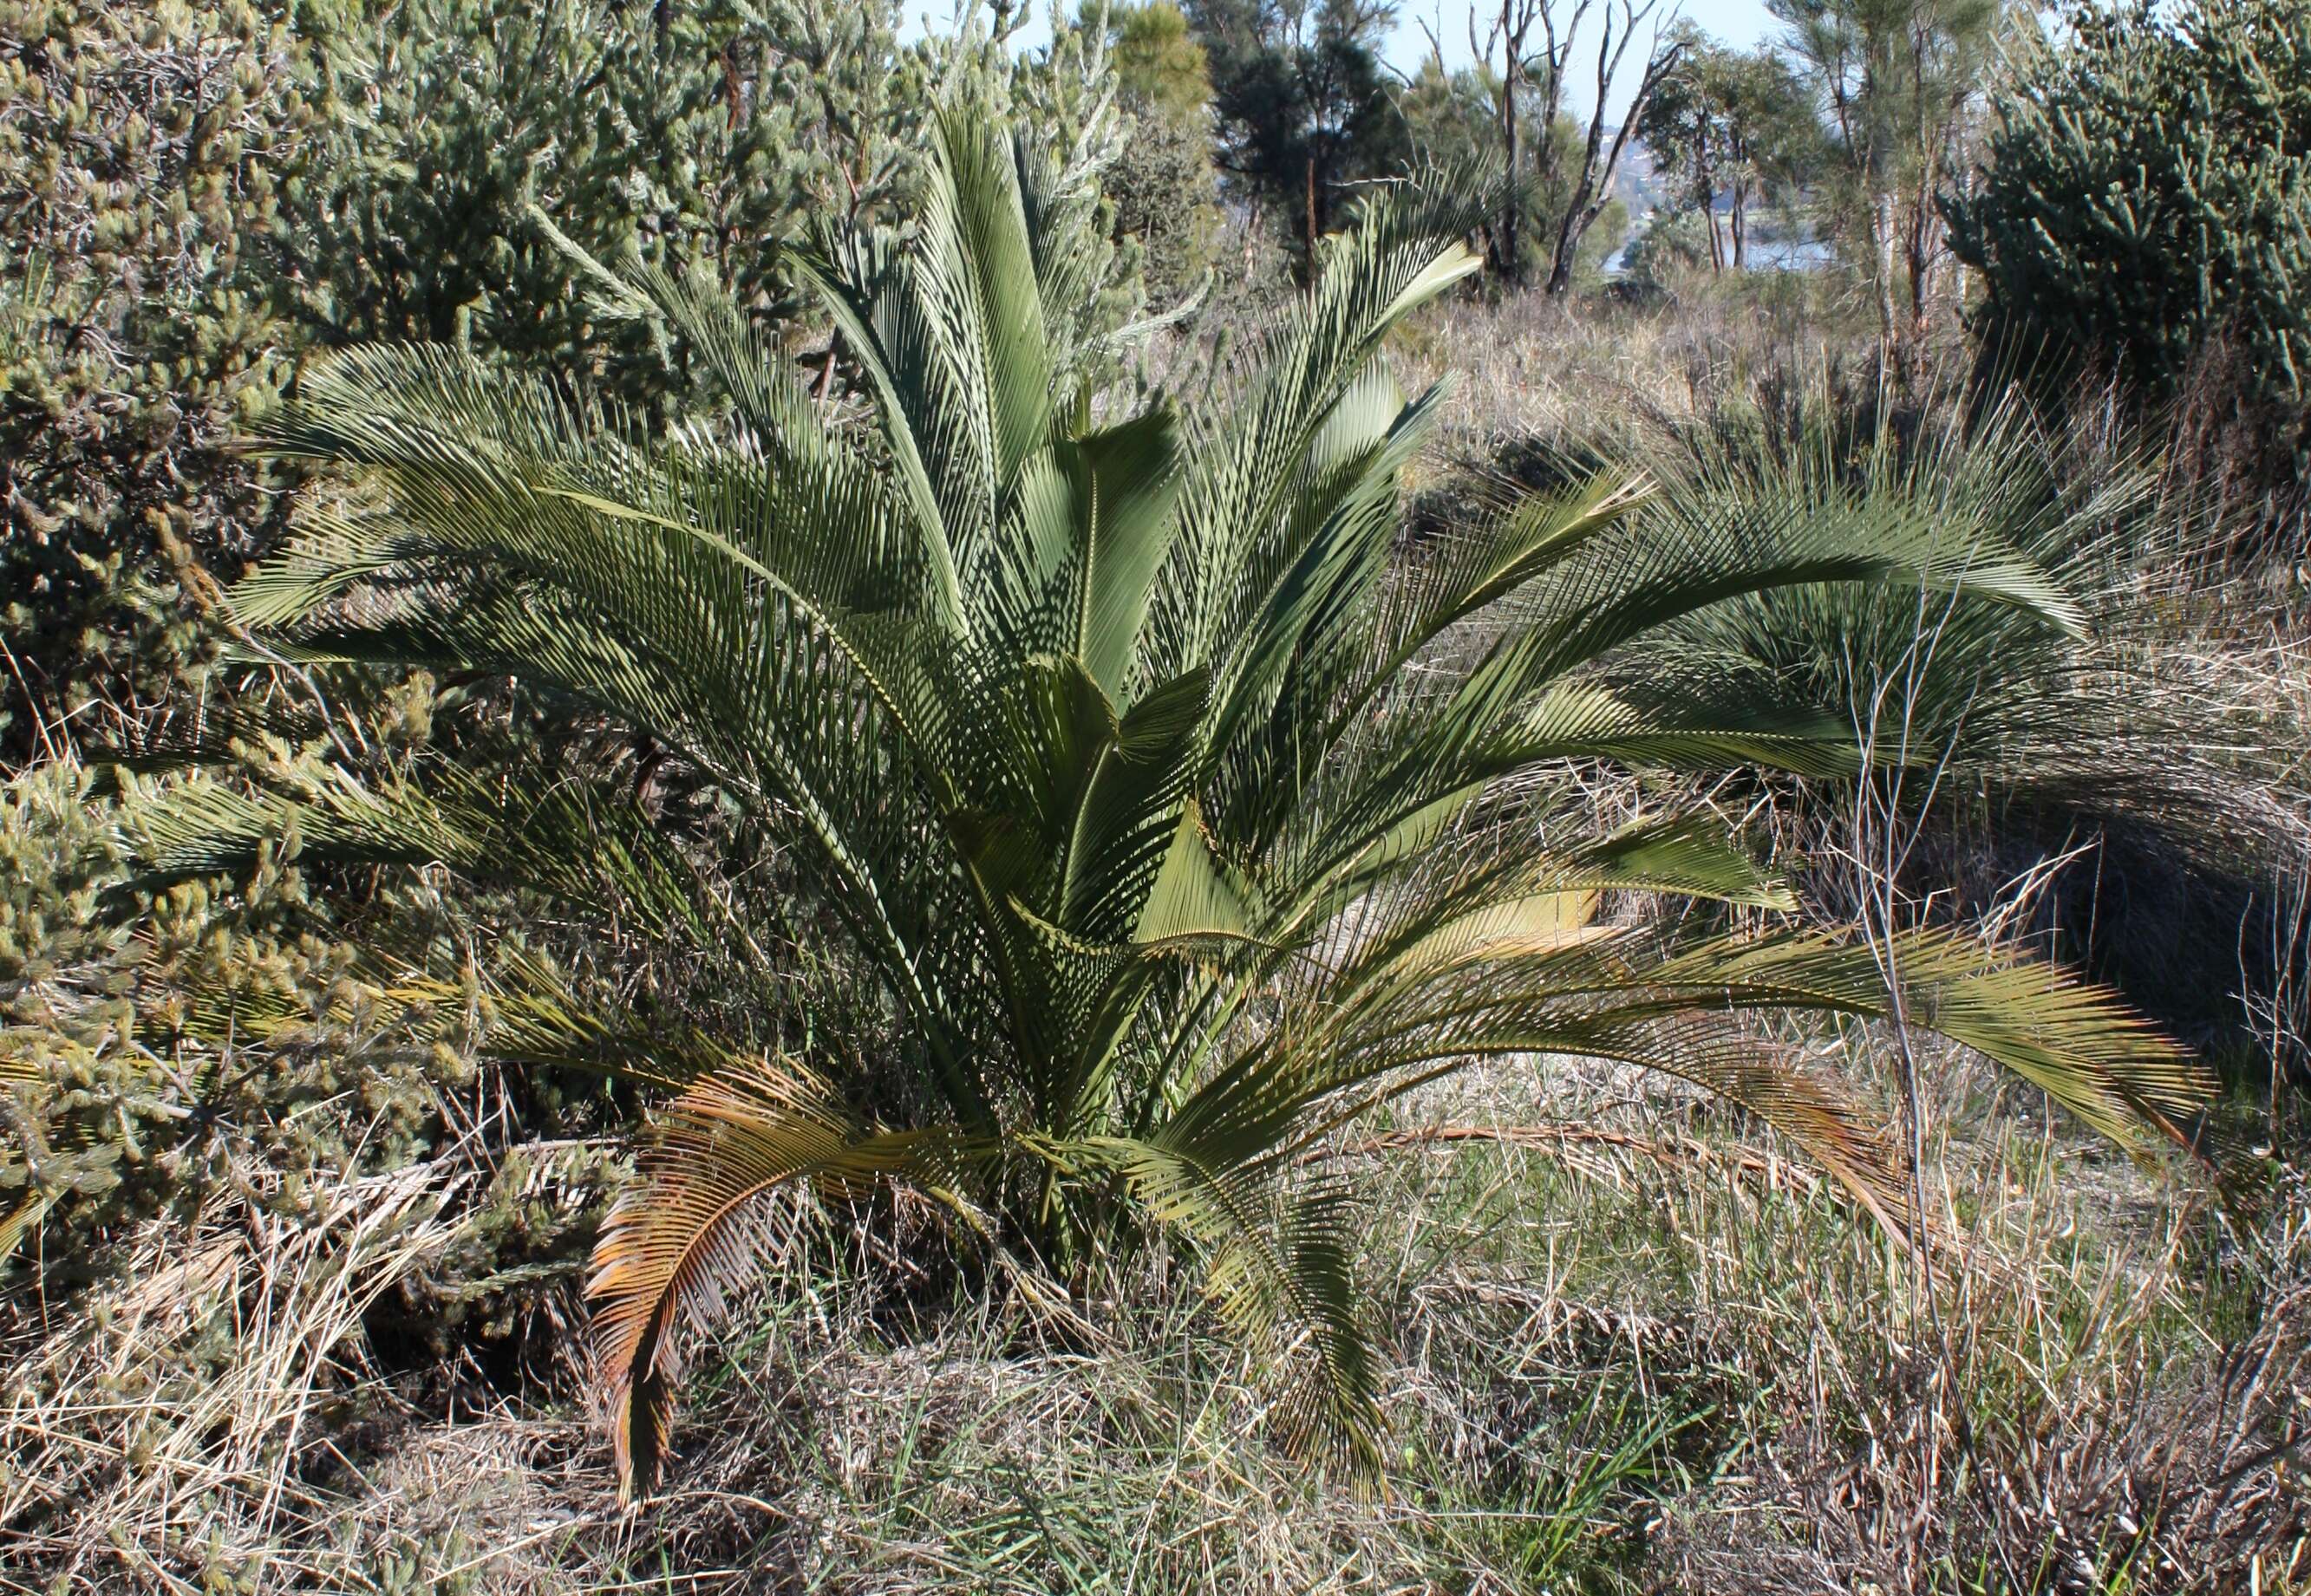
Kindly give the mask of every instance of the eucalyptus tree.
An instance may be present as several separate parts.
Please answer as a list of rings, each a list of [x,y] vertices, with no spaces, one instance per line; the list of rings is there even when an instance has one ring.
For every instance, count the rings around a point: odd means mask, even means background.
[[[1649,3],[1602,7],[1593,57],[1585,56],[1589,0],[1565,7],[1557,0],[1501,0],[1497,13],[1486,9],[1486,31],[1480,40],[1474,10],[1469,20],[1469,45],[1476,70],[1450,82],[1455,98],[1476,89],[1488,100],[1493,145],[1508,180],[1489,233],[1496,267],[1513,284],[1524,281],[1521,237],[1532,196],[1540,195],[1548,216],[1533,231],[1549,239],[1548,294],[1565,295],[1585,259],[1609,255],[1618,241],[1588,246],[1592,230],[1614,204],[1615,174],[1647,108],[1688,46],[1682,30],[1664,39],[1656,25],[1631,86],[1622,69],[1631,45],[1656,8]],[[1437,34],[1424,23],[1432,51],[1419,81],[1407,84],[1412,97],[1435,100],[1448,82]],[[1570,112],[1565,88],[1588,74],[1583,59],[1594,60],[1593,101],[1584,127]],[[1609,109],[1618,82],[1630,98],[1615,123]]]
[[[1355,186],[1385,179],[1403,161],[1407,133],[1393,104],[1382,52],[1396,11],[1390,0],[1189,0],[1182,9],[1207,56],[1213,94],[1216,161],[1228,186],[1259,213],[1273,215],[1311,273],[1321,237],[1334,229],[1353,203]]]
[[[1927,328],[1948,247],[1936,192],[1966,168],[1978,100],[1990,82],[2007,9],[1993,0],[1769,0],[1768,9],[1787,25],[1785,47],[1822,122],[1827,144],[1821,164],[1827,215],[1847,237],[1867,241],[1884,349],[1910,351]],[[1905,282],[1908,302],[1905,325],[1896,303]]]
[[[1662,1070],[1731,1099],[1800,1145],[1881,1216],[1905,1201],[1902,1156],[1853,1095],[1744,1022],[1757,1010],[1882,1013],[1889,999],[1871,950],[1801,930],[1671,929],[1609,907],[1653,893],[1785,909],[1788,893],[1706,820],[1672,809],[1602,828],[1576,778],[1599,764],[1836,771],[1854,757],[1843,720],[1675,670],[1611,681],[1592,665],[1697,607],[1782,585],[1902,577],[2070,622],[2068,603],[2028,559],[1903,524],[1632,518],[1646,489],[1610,478],[1494,513],[1415,551],[1400,538],[1400,480],[1439,416],[1439,390],[1407,396],[1379,357],[1391,329],[1481,265],[1457,238],[1475,220],[1410,186],[1380,195],[1321,249],[1316,277],[1216,393],[1123,408],[1086,389],[1063,332],[1083,302],[1096,209],[1058,165],[976,120],[946,120],[911,231],[827,231],[794,260],[855,360],[853,400],[823,404],[710,289],[650,278],[653,304],[724,385],[728,419],[652,436],[454,350],[368,348],[316,369],[278,444],[340,469],[346,490],[289,557],[237,590],[240,617],[285,658],[395,660],[489,674],[642,732],[719,801],[714,827],[676,836],[629,784],[452,777],[388,792],[313,791],[295,806],[302,849],[516,880],[582,917],[613,897],[700,982],[779,1004],[791,936],[833,958],[891,1019],[873,1046],[772,1024],[738,1001],[699,1004],[682,1037],[596,1033],[587,1062],[672,1088],[600,1241],[590,1288],[623,1481],[646,1491],[665,1459],[682,1325],[710,1317],[757,1264],[754,1240],[802,1193],[909,1188],[970,1245],[1032,1256],[1064,1278],[1161,1234],[1201,1259],[1220,1310],[1274,1357],[1280,1434],[1348,1468],[1374,1460],[1381,1366],[1357,1309],[1357,1187],[1326,1149],[1335,1131],[1480,1059],[1533,1068],[1574,1054]],[[2018,1071],[2130,1145],[2191,1114],[2205,1088],[2196,1066],[2097,992],[1923,932],[1893,949],[1911,1012]],[[162,863],[206,868],[283,818],[281,805],[208,789],[144,833]],[[554,1057],[556,1022],[533,1005],[508,1052]]]
[[[1678,62],[1683,48],[1676,39],[1663,39],[1655,13],[1657,0],[1623,0],[1618,8],[1600,7],[1600,32],[1595,48],[1593,96],[1577,166],[1571,166],[1571,195],[1558,220],[1547,292],[1558,298],[1569,291],[1583,238],[1612,204],[1615,177],[1648,102]],[[1553,7],[1544,5],[1539,13],[1546,39],[1548,123],[1553,125],[1562,90],[1575,62],[1589,4],[1585,1],[1574,6],[1560,33],[1555,23]],[[1629,98],[1616,121],[1608,111],[1617,84],[1630,82],[1622,70],[1632,43],[1650,19],[1654,24],[1644,52],[1637,59]]]
[[[1640,113],[1638,133],[1659,165],[1674,176],[1687,203],[1697,211],[1707,230],[1713,270],[1746,269],[1750,204],[1795,185],[1819,141],[1810,102],[1790,67],[1773,51],[1731,51],[1685,22],[1674,33],[1680,57]],[[1727,199],[1726,230],[1719,228],[1716,200],[1722,192]]]

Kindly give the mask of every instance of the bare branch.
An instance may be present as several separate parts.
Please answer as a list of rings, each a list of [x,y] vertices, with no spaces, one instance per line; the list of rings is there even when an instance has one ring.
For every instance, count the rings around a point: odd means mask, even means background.
[[[1654,15],[1660,0],[1621,0],[1618,25],[1609,9],[1597,54],[1596,96],[1590,117],[1579,176],[1559,223],[1556,253],[1548,288],[1550,296],[1562,296],[1570,287],[1574,259],[1582,239],[1609,203],[1612,179],[1647,104],[1681,56],[1683,45],[1676,41],[1661,47],[1662,30],[1657,23],[1635,95],[1607,148],[1608,106],[1612,84],[1618,80],[1629,47],[1641,25]],[[1565,55],[1571,56],[1569,32]],[[1664,20],[1674,20],[1677,12],[1672,10]]]

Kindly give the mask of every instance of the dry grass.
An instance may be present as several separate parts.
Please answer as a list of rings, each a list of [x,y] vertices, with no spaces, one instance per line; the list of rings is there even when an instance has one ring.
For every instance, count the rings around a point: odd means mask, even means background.
[[[349,1440],[374,1375],[364,1354],[365,1315],[409,1269],[446,1245],[452,1234],[437,1212],[448,1193],[423,1166],[316,1191],[299,1221],[236,1201],[201,1223],[148,1226],[118,1271],[118,1282],[51,1314],[37,1291],[11,1300],[8,1375],[0,1400],[0,1514],[20,1567],[43,1567],[71,1589],[125,1583],[165,1590],[201,1591],[204,1578],[260,1566],[282,1545],[312,1542],[339,1507],[337,1493],[316,1478],[315,1468]]]
[[[1793,274],[1753,279],[1739,292],[1696,279],[1687,295],[1669,304],[1622,304],[1602,299],[1569,304],[1530,294],[1494,300],[1465,299],[1443,303],[1400,330],[1391,351],[1407,387],[1449,382],[1435,466],[1443,471],[1494,457],[1503,446],[1530,438],[1586,435],[1653,419],[1693,419],[1776,372],[1807,371],[1854,349],[1857,307],[1849,291],[1827,279]]]
[[[423,1173],[320,1195],[308,1228],[281,1234],[228,1217],[145,1236],[139,1272],[93,1316],[20,1346],[10,1376],[0,1507],[13,1589],[429,1591],[2281,1591],[2311,1569],[2311,1511],[2292,1452],[2311,1421],[2311,1211],[2291,1189],[2258,1236],[2228,1232],[2182,1176],[2133,1169],[1966,1057],[1931,1061],[1932,1187],[1966,1246],[1931,1299],[1901,1251],[1714,1105],[1622,1071],[1501,1064],[1409,1112],[1392,1145],[1344,1149],[1371,1172],[1374,1219],[1365,1268],[1388,1326],[1392,1458],[1382,1495],[1310,1479],[1262,1440],[1259,1380],[1160,1257],[1117,1267],[1103,1291],[1062,1313],[963,1277],[927,1282],[853,1254],[795,1256],[751,1320],[699,1362],[671,1492],[639,1513],[617,1508],[602,1445],[582,1413],[550,1402],[415,1403],[365,1357],[361,1307],[445,1235]],[[1858,1032],[1844,1049],[1866,1071],[1891,1070]],[[1414,1125],[1441,1122],[1496,1133],[1418,1140]]]

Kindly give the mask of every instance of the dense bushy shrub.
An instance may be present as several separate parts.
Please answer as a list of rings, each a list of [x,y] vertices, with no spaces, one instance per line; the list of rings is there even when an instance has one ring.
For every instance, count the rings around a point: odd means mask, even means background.
[[[2133,3],[2114,12],[2082,4],[2069,19],[2067,37],[2015,78],[2002,99],[1988,160],[1973,192],[1945,199],[1955,250],[1983,274],[1979,327],[2004,353],[2100,359],[2157,397],[2176,396],[2211,343],[2235,350],[2236,398],[2269,427],[2273,466],[2302,474],[2311,393],[2311,10],[2294,0],[2191,0],[2173,10]]]
[[[1218,222],[1217,179],[1210,155],[1213,124],[1212,95],[1206,50],[1190,33],[1185,16],[1170,0],[1146,0],[1109,9],[1108,17],[1119,101],[1131,119],[1130,135],[1107,175],[1106,191],[1114,207],[1113,228],[1118,236],[1137,240],[1147,287],[1159,300],[1171,301],[1197,290],[1207,273]]]
[[[682,378],[662,330],[606,313],[602,266],[697,267],[734,288],[746,310],[779,321],[798,310],[781,255],[821,222],[869,223],[916,189],[930,109],[940,96],[973,98],[992,114],[1033,124],[1095,165],[1113,160],[1121,126],[1106,109],[1106,58],[1076,30],[1064,30],[1046,51],[1015,57],[1016,20],[957,38],[899,42],[895,4],[807,0],[641,8],[580,0],[383,3],[351,0],[364,25],[330,59],[347,112],[333,124],[324,190],[306,210],[297,272],[311,321],[327,343],[406,338],[484,349],[509,363],[547,365],[647,405],[675,402]]]
[[[132,714],[205,655],[205,641],[180,612],[169,551],[178,547],[230,568],[259,550],[275,528],[278,506],[264,470],[226,446],[288,383],[292,340],[273,260],[336,112],[314,39],[290,28],[278,7],[162,0],[0,0],[0,636],[13,658],[0,691],[0,765],[28,758],[46,746],[118,730],[88,713],[110,703]]]
[[[219,635],[186,599],[188,560],[228,581],[273,541],[290,481],[231,445],[285,394],[311,349],[350,340],[410,339],[476,344],[660,413],[688,402],[685,360],[655,325],[606,310],[595,263],[702,266],[768,325],[795,309],[779,253],[818,220],[864,222],[911,189],[933,99],[963,94],[1043,130],[1095,172],[1122,146],[1104,55],[1079,29],[1063,29],[1047,51],[1016,56],[1016,18],[958,39],[899,43],[896,4],[813,0],[675,7],[433,0],[0,0],[0,768],[144,728],[216,655]],[[1138,307],[1137,246],[1109,251],[1086,317],[1113,326]],[[803,325],[791,337],[824,344],[824,328]]]
[[[106,895],[126,889],[120,837],[134,831],[134,807],[106,803],[87,770],[51,765],[0,788],[0,1077],[28,1083],[6,1106],[13,1133],[0,1143],[0,1213],[38,1204],[83,1243],[164,1208],[188,1210],[241,1175],[234,1161],[252,1155],[282,1183],[278,1194],[292,1208],[306,1177],[391,1167],[426,1151],[440,1128],[433,1089],[471,1081],[470,1053],[402,1004],[375,1002],[353,980],[350,951],[328,940],[307,914],[293,837],[272,846],[246,883],[188,881],[144,900],[133,935],[103,910]],[[308,1112],[344,1098],[348,1113]]]
[[[156,1219],[193,1227],[226,1207],[293,1227],[312,1223],[355,1182],[401,1173],[430,1193],[444,1243],[398,1280],[379,1346],[439,1356],[454,1344],[528,1363],[531,1323],[568,1314],[599,1194],[615,1184],[624,1158],[598,1134],[624,1114],[615,1094],[583,1074],[499,1071],[477,1062],[484,1041],[501,1021],[504,976],[536,967],[520,938],[477,931],[477,910],[415,894],[362,902],[359,920],[431,968],[392,967],[357,958],[324,900],[352,895],[308,889],[295,831],[264,844],[253,871],[139,892],[124,856],[140,837],[141,785],[117,794],[88,770],[55,763],[0,786],[0,1273],[30,1266],[53,1300],[118,1274]],[[292,781],[311,768],[292,755],[272,774]],[[125,894],[134,897],[134,917],[105,911]]]
[[[334,63],[350,112],[333,126],[327,184],[307,217],[307,308],[329,340],[406,339],[484,345],[510,361],[576,365],[630,400],[665,398],[667,353],[632,323],[601,325],[598,284],[564,240],[601,261],[704,262],[736,282],[751,307],[769,308],[783,297],[775,255],[818,214],[872,214],[909,181],[914,138],[927,107],[929,67],[922,51],[898,49],[888,6],[830,7],[817,0],[783,0],[771,6],[605,7],[591,1],[418,0],[376,9],[375,26]]]

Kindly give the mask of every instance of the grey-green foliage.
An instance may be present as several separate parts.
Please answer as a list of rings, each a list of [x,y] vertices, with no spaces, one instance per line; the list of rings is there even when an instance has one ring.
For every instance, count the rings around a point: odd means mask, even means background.
[[[913,186],[923,121],[943,77],[1007,78],[999,40],[900,45],[895,4],[804,0],[645,6],[587,0],[422,0],[382,4],[359,0],[360,21],[331,63],[351,112],[334,126],[324,186],[307,217],[307,308],[326,340],[414,339],[478,347],[511,364],[545,364],[626,400],[664,408],[684,383],[678,358],[645,322],[604,314],[596,263],[696,266],[729,283],[749,311],[780,316],[796,308],[779,256],[822,218],[871,222]]]
[[[2211,339],[2235,345],[2250,406],[2271,412],[2280,461],[2303,473],[2311,401],[2311,10],[2293,0],[2192,0],[2178,8],[2080,6],[2069,15],[2066,39],[2032,52],[2001,93],[1987,160],[1971,190],[1944,197],[1954,249],[1982,273],[1981,331],[2024,356],[2101,359],[2157,396],[2173,395]]]
[[[278,401],[312,346],[351,339],[479,340],[495,360],[551,365],[574,385],[667,414],[695,395],[685,355],[655,324],[604,314],[594,260],[694,266],[733,285],[748,314],[769,323],[797,308],[778,255],[817,222],[870,223],[914,184],[933,101],[965,98],[1045,131],[1094,188],[1125,138],[1100,40],[1062,25],[1047,49],[1020,55],[1014,24],[901,44],[894,0],[779,0],[648,8],[579,0],[0,0],[0,635],[17,664],[0,677],[0,762],[16,764],[83,740],[110,742],[160,717],[215,657],[219,639],[178,583],[187,559],[230,581],[277,535],[288,476],[230,446]],[[1136,311],[1138,249],[1128,244],[1103,256],[1080,309],[1087,328],[1113,328]],[[824,347],[822,325],[792,329],[791,342]]]
[[[494,1079],[479,1055],[519,1036],[556,1035],[553,966],[522,938],[519,905],[448,906],[428,892],[379,895],[340,912],[301,868],[296,828],[268,837],[241,871],[140,892],[126,864],[144,836],[140,817],[159,789],[57,762],[0,785],[0,1285],[27,1268],[57,1305],[110,1275],[150,1220],[183,1225],[233,1200],[296,1221],[353,1180],[423,1164],[457,1200],[448,1245],[399,1284],[398,1343],[519,1342],[528,1318],[567,1294],[595,1228],[589,1194],[615,1184],[622,1162],[614,1148],[579,1141],[616,1109],[597,1079],[534,1072]],[[253,759],[278,783],[313,780],[310,760],[280,746]],[[508,1149],[507,1135],[545,1139],[543,1150]],[[347,918],[361,922],[362,950],[344,940]],[[530,998],[502,1001],[508,977]]]
[[[1169,0],[1113,4],[1107,13],[1119,104],[1130,119],[1129,136],[1107,173],[1104,187],[1115,208],[1114,230],[1138,242],[1147,288],[1160,302],[1197,290],[1209,265],[1209,250],[1217,227],[1217,177],[1212,164],[1213,107],[1208,58],[1180,9]],[[1086,24],[1094,20],[1100,8],[1097,0],[1085,8]]]
[[[428,1080],[470,1079],[472,1063],[414,1035],[397,1011],[362,1012],[351,986],[352,951],[298,924],[304,893],[292,838],[270,841],[237,891],[213,881],[187,881],[147,899],[134,920],[106,912],[105,895],[122,887],[125,810],[100,800],[98,782],[86,769],[54,764],[0,787],[0,1074],[12,1134],[0,1141],[0,1214],[42,1214],[47,1256],[85,1265],[88,1248],[125,1223],[165,1210],[188,1211],[236,1179],[235,1158],[255,1156],[283,1182],[277,1198],[292,1211],[310,1178],[403,1163],[426,1148],[438,1127]],[[350,1093],[359,1113],[326,1112]]]
[[[1116,203],[1106,185],[1128,159],[1137,121],[1125,106],[1110,39],[1088,22],[1071,22],[1059,0],[1052,0],[1045,17],[1051,41],[1042,49],[1015,55],[1012,39],[1024,7],[1001,27],[983,34],[966,32],[932,47],[941,67],[940,105],[987,117],[1050,162],[1048,179],[1056,207],[1042,221],[1080,275],[1084,291],[1076,302],[1055,308],[1051,326],[1062,378],[1094,393],[1117,380],[1130,329],[1146,300],[1146,242],[1119,228]],[[937,136],[928,128],[918,148],[925,162],[936,160]],[[837,214],[831,223],[854,225]]]

